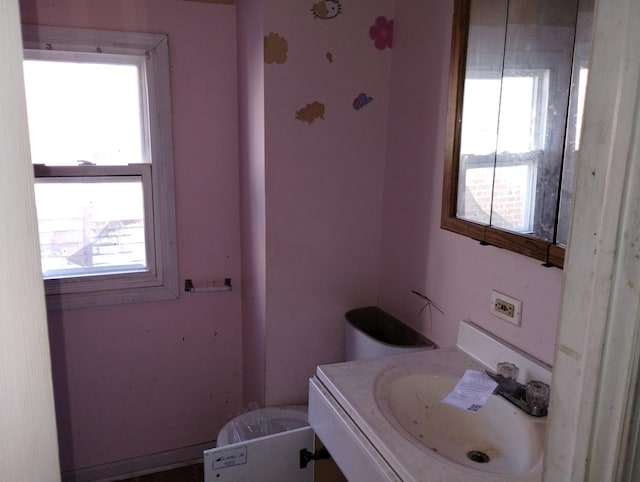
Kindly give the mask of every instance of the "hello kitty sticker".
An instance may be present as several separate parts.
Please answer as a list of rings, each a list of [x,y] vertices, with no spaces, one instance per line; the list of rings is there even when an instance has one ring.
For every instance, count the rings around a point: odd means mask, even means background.
[[[326,20],[334,18],[341,13],[342,6],[341,4],[341,0],[322,0],[313,4],[311,11],[314,17]]]

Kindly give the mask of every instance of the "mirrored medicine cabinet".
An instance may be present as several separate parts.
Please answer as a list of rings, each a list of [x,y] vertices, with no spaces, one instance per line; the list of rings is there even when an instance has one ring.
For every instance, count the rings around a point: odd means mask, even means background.
[[[594,0],[455,0],[450,75],[442,216],[441,227],[484,243],[507,249],[541,260],[547,266],[563,267],[568,230],[575,167],[580,141],[580,131],[587,80]]]

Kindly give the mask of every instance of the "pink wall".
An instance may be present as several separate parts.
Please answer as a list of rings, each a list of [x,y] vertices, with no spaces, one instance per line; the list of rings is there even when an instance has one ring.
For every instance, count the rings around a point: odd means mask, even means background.
[[[23,19],[29,23],[168,33],[171,60],[180,278],[206,279],[232,276],[236,288],[232,293],[182,295],[181,300],[49,313],[49,320],[63,469],[85,467],[187,446],[214,439],[222,423],[245,400],[268,405],[306,401],[307,380],[318,364],[342,360],[344,312],[353,307],[376,304],[411,323],[442,345],[454,344],[458,321],[468,317],[544,361],[551,362],[560,296],[561,270],[542,268],[536,262],[439,229],[445,109],[452,1],[376,0],[343,3],[343,12],[329,21],[312,17],[312,0],[238,0],[236,37],[236,7],[175,0],[21,0]],[[512,327],[487,313],[489,294],[492,287],[525,301],[522,328]],[[376,50],[367,32],[379,14],[395,19],[394,49]],[[263,64],[263,37],[273,32],[288,39],[287,62]],[[414,289],[429,295],[447,314],[418,315],[422,302],[410,292]],[[296,118],[296,112],[314,101],[324,104],[324,116],[309,123]],[[363,91],[374,99],[359,111],[352,108],[352,102]]]
[[[48,313],[62,465],[63,470],[86,467],[169,450],[214,440],[221,425],[241,404],[241,318],[239,289],[229,293],[184,294],[177,300]],[[23,22],[47,25],[168,33],[170,50],[177,221],[180,279],[206,280],[224,277],[240,280],[239,196],[238,198],[235,7],[195,2],[165,0],[21,0]]]
[[[263,0],[242,0],[237,3],[238,45],[238,79],[240,162],[240,178],[242,238],[242,284],[243,394],[245,402],[255,402],[264,407],[265,400],[266,328],[266,257],[265,154],[264,64],[263,45]]]
[[[455,343],[458,320],[470,319],[550,364],[560,299],[561,270],[542,268],[537,261],[480,244],[439,229],[452,2],[399,1],[391,2],[343,3],[343,12],[332,20],[313,19],[298,1],[272,0],[264,11],[264,35],[274,32],[288,40],[287,62],[266,64],[260,74],[264,76],[266,235],[264,338],[266,404],[288,403],[306,400],[307,378],[318,364],[342,359],[344,312],[349,308],[376,303],[417,327],[443,346]],[[487,313],[491,288],[505,292],[524,301],[523,327],[513,327]],[[366,32],[378,14],[395,19],[394,51],[373,49]],[[325,118],[309,124],[294,120],[294,111],[316,100],[325,104]],[[434,310],[431,319],[411,290],[418,290],[433,298],[446,311],[444,317]],[[377,100],[358,112],[344,107],[362,89]],[[326,62],[326,53],[331,52],[335,62]]]
[[[266,375],[265,400],[267,404],[306,402],[309,376],[313,375],[316,365],[343,359],[344,313],[351,308],[375,303],[378,285],[381,216],[391,49],[377,50],[369,36],[369,29],[379,15],[393,18],[393,2],[389,0],[342,2],[342,12],[333,19],[314,18],[310,8],[317,2],[294,0],[270,0],[265,10],[264,33],[274,32],[288,40],[287,62],[265,64],[266,212],[266,295]],[[296,119],[296,112],[315,101],[324,104],[324,118],[309,123]],[[353,100],[362,92],[374,99],[359,111],[353,108]]]
[[[260,400],[266,405],[306,402],[309,379],[318,364],[343,360],[344,313],[351,308],[377,302],[381,219],[391,50],[377,50],[367,32],[378,16],[393,17],[393,1],[343,2],[343,11],[333,19],[314,18],[311,9],[318,2],[293,0],[238,1],[240,109],[241,131],[243,226],[243,296],[245,401]],[[286,58],[258,65],[250,45],[258,45],[262,56],[262,38],[274,34],[287,41]],[[323,103],[324,115],[309,122],[295,118],[297,112],[313,102]],[[353,108],[353,100],[363,91],[374,100],[358,111]]]
[[[449,0],[434,2],[398,0],[396,4],[396,29],[392,74],[387,161],[385,174],[383,236],[381,262],[380,306],[410,323],[444,346],[455,344],[458,320],[469,319],[547,363],[552,363],[555,336],[560,304],[562,270],[541,267],[539,262],[497,248],[480,246],[478,242],[439,228],[442,188],[444,140],[451,23],[453,2]],[[515,327],[489,314],[488,307],[492,288],[524,301],[522,327]],[[416,290],[428,296],[443,309],[445,316],[432,309],[418,314],[424,303],[410,291]]]

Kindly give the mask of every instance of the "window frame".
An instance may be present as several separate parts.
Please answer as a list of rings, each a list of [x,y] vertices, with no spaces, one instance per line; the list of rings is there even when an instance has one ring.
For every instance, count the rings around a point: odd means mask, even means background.
[[[445,145],[441,223],[441,228],[476,240],[485,245],[490,245],[516,252],[544,262],[544,266],[564,267],[565,248],[547,241],[523,234],[506,231],[493,226],[486,225],[463,219],[457,218],[460,149],[462,118],[462,110],[466,64],[466,46],[469,28],[470,0],[455,0],[451,48]]]
[[[148,129],[145,129],[150,149],[151,163],[132,164],[128,166],[54,166],[34,165],[34,177],[86,177],[115,176],[128,172],[142,176],[145,193],[145,212],[149,204],[153,213],[144,222],[153,224],[146,242],[151,243],[155,255],[147,260],[148,271],[139,272],[84,276],[44,280],[48,310],[67,309],[135,302],[174,299],[180,296],[177,261],[174,173],[171,119],[170,81],[167,35],[129,32],[106,31],[33,25],[22,25],[24,51],[78,52],[80,57],[89,52],[94,58],[104,54],[143,56],[145,65],[142,81],[146,83],[147,96],[143,103],[148,110]]]

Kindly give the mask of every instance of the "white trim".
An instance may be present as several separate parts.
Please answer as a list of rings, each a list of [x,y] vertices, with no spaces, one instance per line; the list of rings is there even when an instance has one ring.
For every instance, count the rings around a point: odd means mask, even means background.
[[[594,32],[585,110],[584,127],[577,173],[570,237],[564,273],[564,294],[557,340],[551,396],[550,421],[546,447],[544,480],[550,482],[619,480],[626,467],[626,441],[630,403],[637,377],[639,305],[640,291],[640,223],[637,211],[640,200],[640,152],[637,141],[640,130],[640,58],[636,52],[640,41],[640,4],[635,0],[610,0],[596,2]]]
[[[135,55],[145,55],[147,51],[155,49],[159,43],[166,39],[167,35],[161,34],[115,31],[97,30],[74,28],[53,27],[38,25],[26,25],[22,26],[23,38],[23,45],[25,49],[44,50],[54,50],[58,51],[124,54]]]
[[[47,309],[66,309],[113,304],[178,298],[180,294],[177,263],[176,229],[170,94],[170,81],[168,51],[168,37],[164,34],[153,34],[91,30],[25,25],[23,29],[23,45],[29,57],[38,56],[33,50],[52,51],[54,57],[66,56],[71,52],[81,52],[80,57],[98,58],[103,55],[106,62],[126,55],[143,57],[145,66],[141,70],[146,88],[141,88],[143,106],[149,109],[148,125],[143,126],[144,135],[149,137],[152,187],[150,197],[145,191],[145,204],[149,199],[153,209],[153,215],[146,217],[154,231],[147,241],[153,243],[155,256],[148,256],[149,270],[142,275],[138,273],[93,277],[85,283],[80,279],[66,280],[47,280]],[[79,286],[76,290],[52,286],[60,284]]]
[[[170,73],[168,39],[165,34],[154,47],[154,55],[148,55],[146,73],[151,76],[147,79],[147,89],[149,101],[149,128],[151,133],[155,134],[155,138],[151,144],[153,164],[163,166],[162,169],[153,168],[152,177],[155,192],[163,194],[153,196],[154,225],[156,229],[155,235],[156,245],[156,259],[163,259],[162,263],[156,266],[158,277],[162,280],[169,297],[177,298],[180,292],[178,276],[175,201],[174,171],[173,164],[172,121],[170,85]],[[159,217],[163,223],[156,222]]]

